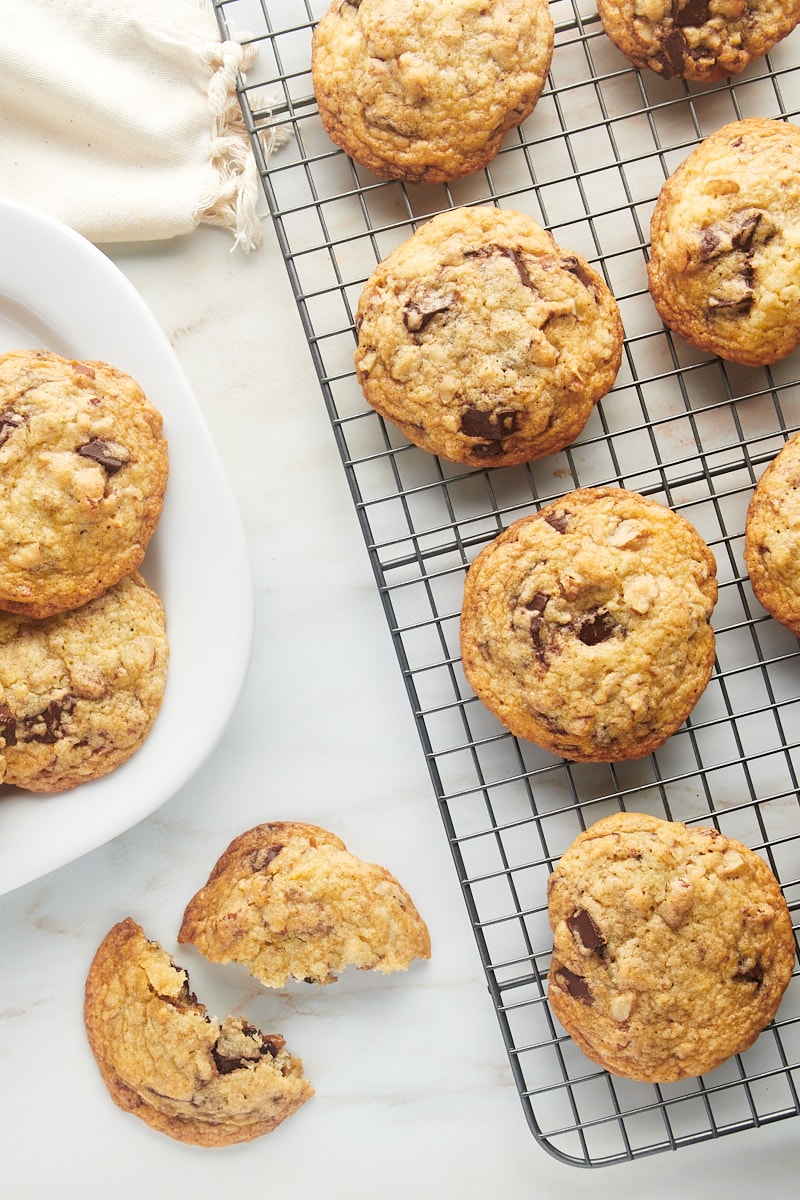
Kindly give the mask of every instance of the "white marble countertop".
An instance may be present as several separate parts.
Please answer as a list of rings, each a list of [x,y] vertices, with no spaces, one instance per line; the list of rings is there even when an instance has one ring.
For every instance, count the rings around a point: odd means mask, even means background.
[[[773,1200],[795,1194],[798,1159],[796,1124],[791,1121],[617,1167],[586,1171],[560,1164],[535,1144],[517,1096],[361,535],[280,257],[268,227],[264,247],[249,256],[230,252],[227,234],[205,228],[176,243],[106,248],[161,322],[196,392],[230,478],[246,527],[256,590],[256,626],[251,665],[236,712],[214,754],[183,790],[143,823],[77,861],[0,898],[0,1124],[3,1150],[2,1195],[8,1200],[41,1200],[76,1189],[87,1200],[192,1197],[198,1200],[255,1194],[364,1198],[615,1197],[750,1197],[754,1186]],[[316,1087],[315,1097],[267,1138],[219,1151],[192,1149],[154,1132],[110,1102],[89,1052],[81,1019],[84,979],[94,951],[111,925],[129,914],[188,967],[193,986],[212,1012],[243,1011],[262,1028],[282,1032]],[[390,978],[345,973],[334,987],[265,994],[243,974],[221,976],[178,953],[174,939],[183,905],[231,838],[257,822],[286,818],[313,821],[338,833],[355,853],[388,866],[409,889],[432,931],[433,959]]]

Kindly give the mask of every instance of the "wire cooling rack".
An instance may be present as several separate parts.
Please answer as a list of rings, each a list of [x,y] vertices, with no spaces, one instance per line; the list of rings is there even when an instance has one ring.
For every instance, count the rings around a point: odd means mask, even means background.
[[[621,808],[717,827],[766,856],[782,884],[796,924],[800,904],[800,654],[797,640],[764,613],[752,595],[742,558],[745,511],[756,479],[800,423],[800,352],[769,368],[741,368],[698,352],[661,327],[646,288],[649,219],[662,182],[699,141],[724,123],[747,116],[796,117],[800,107],[800,30],[737,78],[710,87],[634,70],[605,36],[592,0],[552,0],[556,42],[549,81],[534,111],[487,169],[448,185],[410,186],[377,180],[335,148],[321,129],[310,78],[310,36],[328,0],[214,0],[221,33],[259,46],[257,63],[240,82],[240,99],[275,228],[381,596],[521,1101],[533,1135],[557,1159],[586,1167],[628,1160],[800,1115],[800,982],[797,967],[776,1019],[751,1049],[701,1078],[658,1087],[612,1077],[584,1058],[551,1015],[545,995],[551,940],[546,911],[547,875],[572,839],[592,821]],[[506,525],[577,486],[618,485],[653,497],[685,515],[707,539],[718,561],[720,592],[714,618],[718,663],[709,686],[684,727],[647,760],[576,766],[513,738],[474,698],[460,666],[458,628],[464,573],[477,552]],[[365,404],[353,372],[354,314],[360,291],[379,260],[437,211],[472,203],[523,209],[603,273],[618,301],[627,337],[619,379],[571,448],[525,467],[466,470],[412,447]]]

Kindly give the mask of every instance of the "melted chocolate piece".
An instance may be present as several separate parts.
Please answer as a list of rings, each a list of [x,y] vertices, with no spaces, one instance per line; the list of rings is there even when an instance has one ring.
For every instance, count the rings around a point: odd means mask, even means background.
[[[593,999],[589,985],[583,976],[578,975],[562,965],[558,967],[555,973],[556,978],[570,996],[587,1005],[592,1005]]]
[[[568,927],[586,949],[595,952],[601,951],[606,946],[606,940],[600,929],[588,911],[584,909],[578,909],[566,922]]]
[[[615,628],[612,618],[605,612],[596,612],[583,618],[577,630],[577,635],[580,641],[589,646],[600,644],[612,636]]]
[[[451,305],[453,300],[453,295],[444,296],[440,293],[423,293],[418,297],[408,302],[405,307],[403,319],[406,327],[410,332],[418,332],[424,328],[435,314],[446,311]]]
[[[507,247],[497,244],[489,244],[477,250],[465,252],[465,257],[478,258],[488,258],[494,255],[506,257],[514,264],[523,286],[535,292],[538,291],[530,276],[526,263],[519,251],[511,247]]]
[[[537,592],[529,603],[525,604],[526,609],[534,613],[539,614],[543,613],[550,598],[547,593]]]
[[[567,520],[568,514],[564,512],[547,515],[544,519],[557,533],[565,534],[567,527]]]
[[[0,736],[4,740],[5,746],[10,747],[16,745],[17,741],[16,736],[17,722],[14,714],[8,705],[2,704],[0,707]]]
[[[24,422],[24,416],[11,411],[0,414],[0,445],[1,447]]]
[[[733,976],[733,980],[739,982],[755,982],[758,988],[763,981],[764,975],[764,970],[762,965],[758,962],[753,965],[739,971]]]
[[[673,1],[672,14],[675,25],[679,27],[696,26],[704,24],[710,17],[708,0],[688,0],[684,7],[680,8],[676,0]]]
[[[681,76],[683,71],[683,58],[686,47],[686,40],[680,29],[674,28],[669,33],[662,43],[662,53],[659,57],[662,67],[662,76],[667,80]]]
[[[109,475],[113,475],[124,465],[124,461],[112,452],[108,443],[100,439],[95,439],[77,448],[76,452],[83,457],[103,467]]]
[[[36,741],[46,744],[53,744],[58,741],[62,731],[62,718],[73,711],[75,704],[75,700],[73,696],[66,694],[61,699],[53,699],[41,713],[29,716],[17,722],[16,731],[19,740],[23,742],[31,742]]]
[[[497,409],[493,411],[484,411],[471,406],[464,411],[461,418],[460,427],[461,432],[470,437],[476,437],[494,441],[498,440],[515,432],[518,426],[518,413],[512,409]]]
[[[595,294],[595,284],[592,278],[576,257],[572,256],[567,256],[562,259],[562,266],[572,274],[576,276],[586,289]]]
[[[285,1043],[284,1039],[278,1036],[263,1035],[255,1027],[247,1025],[243,1029],[244,1034],[256,1040],[260,1040],[260,1044],[253,1044],[251,1052],[240,1056],[225,1055],[218,1048],[218,1043],[211,1048],[211,1053],[219,1074],[225,1075],[258,1061],[260,1058],[269,1057],[274,1058]]]
[[[251,870],[255,873],[264,871],[283,849],[283,844],[278,844],[265,850],[261,849],[255,850],[250,857],[250,862]]]

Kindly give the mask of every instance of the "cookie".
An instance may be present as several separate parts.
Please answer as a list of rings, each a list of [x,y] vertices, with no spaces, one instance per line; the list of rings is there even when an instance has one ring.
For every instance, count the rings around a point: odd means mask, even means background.
[[[146,938],[140,926],[129,917],[112,927],[95,954],[86,982],[84,1016],[87,1037],[104,1082],[114,1102],[155,1129],[179,1141],[211,1148],[250,1140],[268,1133],[293,1113],[314,1093],[303,1074],[301,1062],[286,1050],[283,1036],[262,1033],[242,1017],[228,1016],[219,1024],[190,991],[188,975],[159,944]]]
[[[460,628],[463,669],[477,696],[512,733],[573,761],[614,761],[641,757],[660,746],[684,721],[707,685],[714,665],[715,641],[710,619],[717,597],[716,564],[708,545],[686,519],[654,501],[618,488],[582,488],[513,523],[481,551],[467,571]]]
[[[124,762],[138,749],[152,728],[164,695],[168,665],[168,647],[163,606],[157,595],[136,571],[81,608],[42,620],[0,612],[0,780],[34,792],[59,792],[103,776]]]
[[[0,356],[0,551],[0,609],[40,618],[81,606],[140,566],[161,512],[168,473],[167,445],[162,432],[162,417],[130,376],[103,362],[69,360],[43,350],[17,351]]]
[[[378,266],[361,293],[356,316],[358,339],[355,360],[357,377],[367,401],[419,447],[450,460],[476,466],[502,466],[533,460],[562,449],[579,435],[597,402],[612,386],[620,366],[623,332],[617,304],[601,276],[578,255],[563,249],[525,213],[486,207],[446,211],[432,218]]]
[[[775,362],[795,350],[800,338],[800,126],[767,118],[750,118],[728,124],[706,138],[679,166],[662,187],[651,220],[651,254],[648,266],[649,291],[664,323],[695,346],[735,362],[756,366]]]
[[[598,0],[598,12],[607,35],[635,66],[653,70],[666,79],[679,78],[703,81],[716,81],[741,72],[754,60],[761,57],[792,31],[800,19],[800,0]]]
[[[548,882],[548,913],[555,943],[548,979],[550,1008],[573,1039],[591,1059],[613,1073],[639,1081],[670,1082],[707,1073],[732,1055],[745,1051],[775,1016],[794,969],[795,946],[790,915],[778,882],[766,862],[746,846],[710,828],[690,827],[638,813],[620,813],[600,820],[576,838],[557,865]]]
[[[330,984],[347,965],[387,973],[406,969],[414,958],[430,958],[430,933],[406,891],[385,868],[355,858],[338,837],[316,826],[297,822],[276,822],[255,827],[235,839],[216,863],[206,884],[188,903],[178,937],[180,943],[192,942],[211,961],[241,963],[267,987],[282,987],[290,978],[318,984]]]
[[[495,157],[508,130],[520,124],[531,113],[543,89],[553,53],[554,28],[547,0],[496,0],[491,5],[474,0],[344,0],[334,0],[314,30],[312,50],[312,79],[322,125],[334,143],[379,177],[429,183],[452,180],[482,168]]]
[[[784,446],[764,471],[755,489],[748,508],[745,527],[744,560],[756,598],[770,615],[800,637],[800,496],[797,491],[800,480],[800,434],[796,434]]]

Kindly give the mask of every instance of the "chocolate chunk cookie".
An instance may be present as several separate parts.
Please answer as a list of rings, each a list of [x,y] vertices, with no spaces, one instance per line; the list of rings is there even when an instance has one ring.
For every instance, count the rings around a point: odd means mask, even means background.
[[[777,880],[764,860],[743,844],[708,828],[690,827],[638,813],[621,813],[600,820],[575,839],[554,870],[548,884],[548,912],[555,942],[549,974],[549,1002],[555,1014],[581,1049],[594,1061],[615,1074],[644,1082],[671,1082],[710,1071],[732,1055],[746,1050],[774,1017],[792,975],[796,955],[791,918]]]
[[[385,868],[356,859],[337,836],[315,826],[297,822],[278,822],[255,827],[235,839],[215,864],[208,881],[187,906],[177,941],[193,943],[211,961],[241,963],[266,986],[281,987],[291,978],[317,984],[330,984],[348,964],[385,973],[406,969],[414,958],[430,958],[430,940],[427,928],[406,891]]]
[[[356,317],[358,340],[355,358],[357,376],[367,401],[418,446],[451,460],[475,466],[502,466],[532,460],[557,451],[572,442],[582,430],[596,402],[612,387],[620,366],[623,332],[617,305],[601,276],[576,254],[561,248],[533,219],[521,212],[481,206],[443,212],[428,221],[379,265],[362,291]]]
[[[314,1092],[303,1075],[301,1062],[286,1050],[283,1036],[262,1033],[244,1018],[228,1016],[220,1025],[190,991],[188,976],[158,944],[146,938],[140,926],[129,917],[112,928],[98,948],[86,981],[84,1016],[87,1037],[104,1082],[114,1102],[155,1129],[179,1141],[210,1148],[248,1141],[267,1133],[295,1112]]]
[[[800,19],[800,0],[598,0],[598,11],[607,35],[635,66],[652,69],[666,79],[681,78],[704,81],[715,81],[740,72],[752,61],[762,56],[792,31]]]
[[[380,177],[430,183],[451,180],[484,167],[498,153],[506,132],[530,115],[544,86],[553,51],[554,28],[547,0],[445,0],[334,0],[314,31],[311,74],[322,123],[330,138],[350,156]]]
[[[689,521],[656,502],[618,488],[583,488],[512,524],[480,553],[467,572],[461,618],[461,649],[465,675],[479,698],[514,734],[574,761],[613,761],[640,757],[659,747],[684,721],[707,685],[715,660],[715,638],[709,621],[717,598],[716,563],[709,548]]]
[[[651,258],[648,266],[650,293],[665,324],[696,346],[745,365],[765,365],[787,356],[800,342],[800,128],[788,122],[764,118],[750,118],[728,124],[705,139],[663,184],[651,221]]]
[[[755,489],[748,508],[745,531],[744,559],[756,598],[774,618],[800,637],[800,433],[791,438],[764,471]]]
[[[135,571],[86,606],[41,620],[13,614],[0,614],[0,781],[36,792],[59,792],[100,777],[122,764],[138,749],[152,728],[163,698],[168,668],[168,647],[163,606],[155,593]]]
[[[71,361],[42,350],[13,352],[0,356],[0,585],[0,609],[40,618],[83,605],[139,566],[161,513],[168,472],[167,444],[162,434],[162,417],[131,377],[105,363]]]

